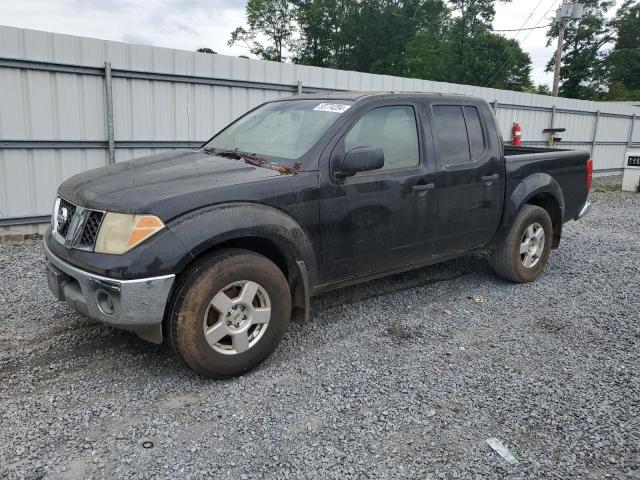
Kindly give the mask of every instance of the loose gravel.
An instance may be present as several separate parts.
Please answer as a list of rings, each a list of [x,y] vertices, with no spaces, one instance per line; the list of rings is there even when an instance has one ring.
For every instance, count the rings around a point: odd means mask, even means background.
[[[42,248],[38,240],[0,243],[0,477],[6,478],[368,478],[638,478],[640,474],[640,262],[640,195],[618,191],[619,178],[596,180],[592,197],[595,209],[584,221],[567,223],[561,247],[552,253],[546,273],[534,284],[516,285],[497,279],[482,254],[469,255],[454,261],[327,294],[313,300],[312,323],[302,327],[292,325],[281,347],[262,367],[238,379],[207,382],[181,366],[168,348],[148,344],[131,335],[91,322],[53,299],[46,286]],[[516,466],[506,462],[485,443],[489,437],[497,437],[521,459]]]

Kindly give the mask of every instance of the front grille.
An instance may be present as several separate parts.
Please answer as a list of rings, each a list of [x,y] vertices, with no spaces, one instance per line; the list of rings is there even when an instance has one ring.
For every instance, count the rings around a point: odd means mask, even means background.
[[[75,248],[84,250],[93,251],[99,230],[104,216],[104,212],[85,208],[74,204],[60,197],[56,203],[57,207],[53,214],[54,238],[59,242],[69,248]]]
[[[76,206],[73,204],[61,198],[58,211],[56,214],[61,214],[62,212],[66,212],[64,216],[65,221],[58,221],[58,232],[61,236],[66,238],[67,234],[68,234],[71,223],[76,212]]]
[[[84,228],[78,244],[79,247],[88,247],[93,248],[97,237],[98,233],[104,214],[103,212],[95,211],[90,211],[90,212],[85,222]]]

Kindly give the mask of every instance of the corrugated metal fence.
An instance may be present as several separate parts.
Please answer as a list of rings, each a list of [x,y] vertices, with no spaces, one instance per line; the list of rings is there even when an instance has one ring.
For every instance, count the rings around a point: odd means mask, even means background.
[[[239,115],[263,101],[302,92],[341,90],[419,91],[468,94],[485,98],[493,104],[505,138],[509,141],[512,122],[522,123],[524,144],[541,145],[547,141],[541,130],[553,126],[566,128],[562,142],[567,147],[591,151],[597,171],[621,170],[625,150],[632,144],[640,144],[640,127],[634,129],[636,108],[627,105],[582,101],[422,80],[335,70],[136,45],[0,26],[0,228],[47,222],[57,185],[67,178],[82,171],[161,150],[194,148]]]

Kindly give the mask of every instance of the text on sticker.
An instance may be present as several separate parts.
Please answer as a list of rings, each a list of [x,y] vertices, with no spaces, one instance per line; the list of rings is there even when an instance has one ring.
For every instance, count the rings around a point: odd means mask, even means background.
[[[338,113],[342,113],[349,109],[350,105],[341,104],[327,103],[321,103],[312,110],[316,111],[320,111]]]

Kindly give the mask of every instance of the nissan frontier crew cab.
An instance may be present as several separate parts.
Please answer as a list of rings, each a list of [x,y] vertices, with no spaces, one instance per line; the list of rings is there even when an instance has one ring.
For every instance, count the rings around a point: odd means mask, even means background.
[[[207,377],[235,376],[258,365],[274,351],[291,321],[304,322],[309,318],[309,298],[335,288],[436,263],[479,249],[490,250],[496,274],[513,282],[532,282],[543,272],[551,250],[559,246],[564,222],[582,218],[591,209],[587,199],[593,167],[587,152],[505,146],[490,106],[478,98],[437,94],[337,93],[300,96],[264,103],[224,128],[196,151],[157,154],[81,173],[60,185],[50,227],[44,239],[49,287],[56,296],[83,314],[156,343],[167,341],[190,368]]]

